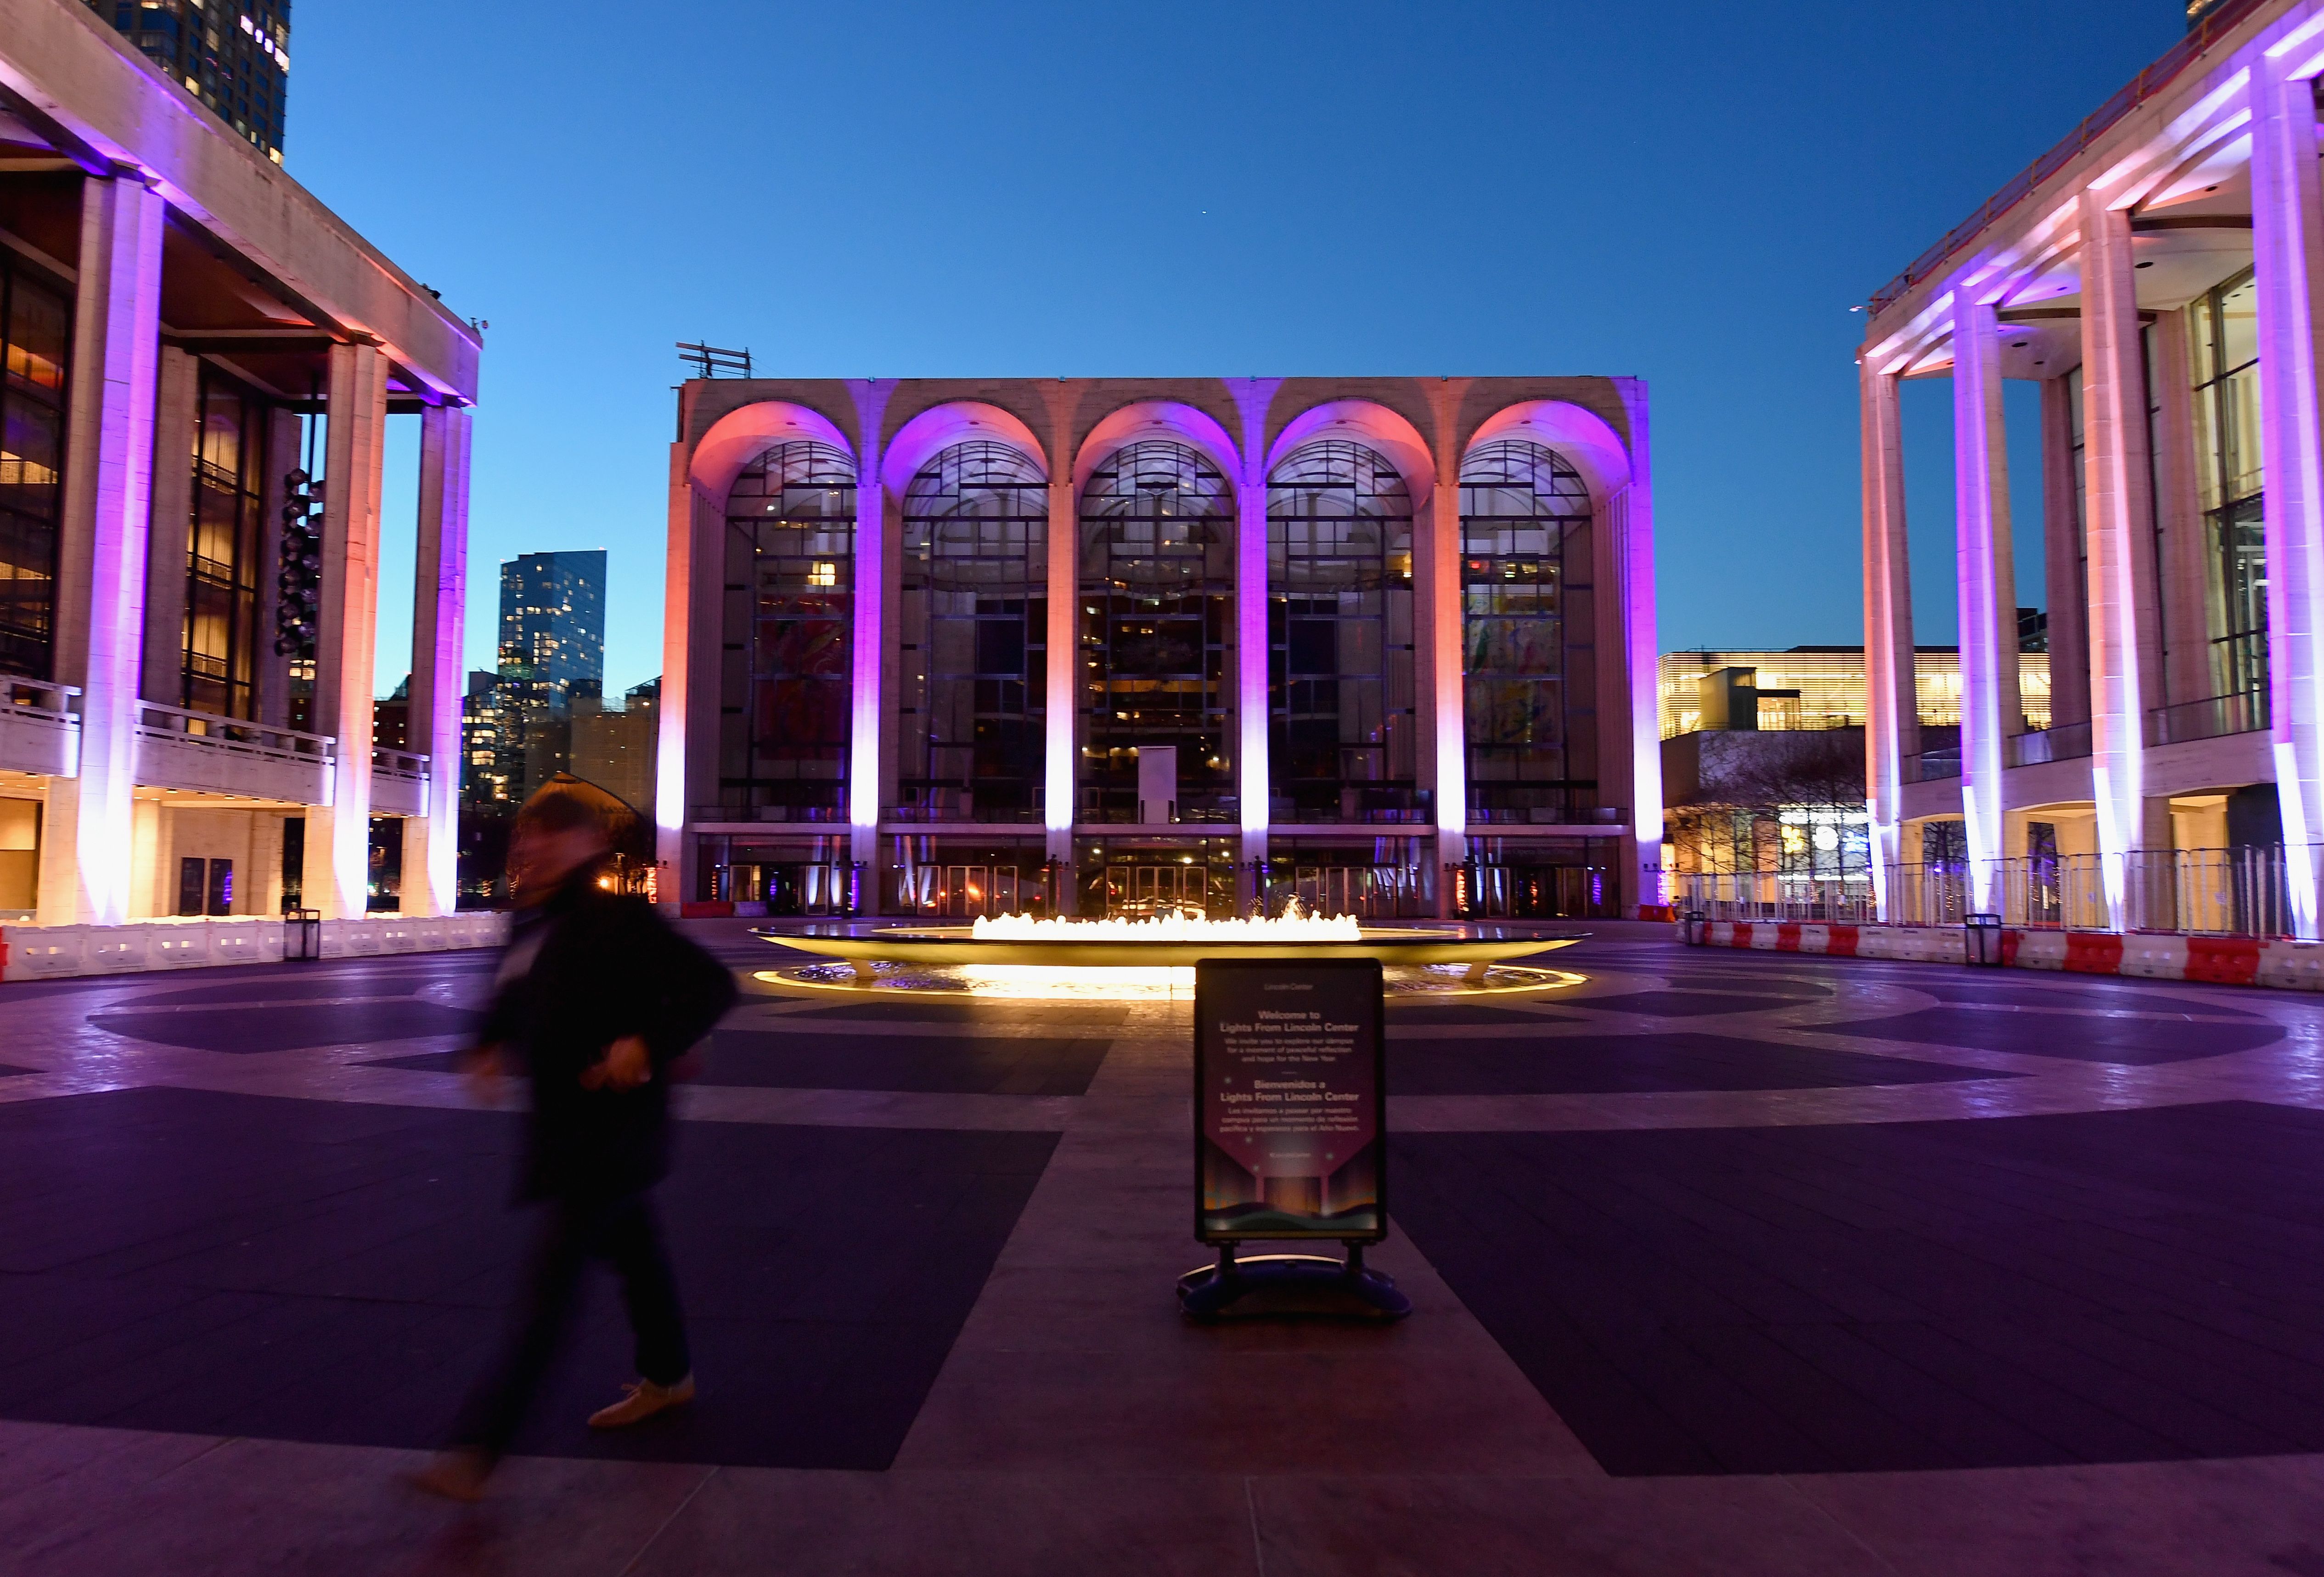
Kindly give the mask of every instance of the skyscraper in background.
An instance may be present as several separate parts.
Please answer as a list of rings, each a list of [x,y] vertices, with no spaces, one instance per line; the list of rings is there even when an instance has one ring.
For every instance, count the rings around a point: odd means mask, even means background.
[[[530,686],[530,697],[560,715],[568,712],[576,694],[602,695],[604,592],[607,559],[604,550],[532,553],[502,563],[498,667],[503,678]]]
[[[278,163],[281,161],[289,60],[290,0],[84,0],[90,9],[124,35],[172,81],[192,94],[234,130]]]

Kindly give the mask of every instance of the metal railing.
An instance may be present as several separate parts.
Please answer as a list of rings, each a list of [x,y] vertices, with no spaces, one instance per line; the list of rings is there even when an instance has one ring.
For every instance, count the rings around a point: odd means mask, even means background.
[[[1868,314],[1877,315],[1922,281],[1938,272],[1950,258],[2072,161],[2137,106],[2167,87],[2200,56],[2269,0],[2228,0],[2084,120],[2070,134],[2000,189],[1978,209],[1870,297]]]
[[[138,733],[155,738],[193,740],[208,748],[269,760],[294,761],[303,766],[327,763],[335,758],[336,738],[144,701],[138,702]]]
[[[1929,782],[1960,777],[1962,770],[1962,755],[1958,746],[1952,748],[1904,755],[1900,760],[1900,779],[1905,783]]]
[[[2284,853],[2281,846],[2129,853],[2123,857],[2123,930],[2274,937],[2292,934]],[[1807,878],[1748,872],[1677,876],[1677,907],[1715,920],[1872,923],[1876,918],[1869,877]],[[2078,854],[1997,862],[1992,903],[1985,907],[2010,927],[2032,929],[2115,929],[2100,855]],[[1957,927],[1978,909],[1968,866],[1959,862],[1926,862],[1886,866],[1887,924]]]
[[[1695,911],[1717,920],[1868,924],[1875,921],[1874,891],[1868,875],[1840,878],[1794,877],[1772,873],[1694,873],[1677,877],[1676,907],[1683,912]]]
[[[2255,689],[2186,702],[2150,710],[2146,715],[2145,742],[2150,747],[2228,736],[2269,729],[2272,720],[2269,691]]]
[[[2092,724],[2083,722],[2006,736],[2003,742],[2003,759],[2006,767],[2021,767],[2089,757],[2092,753]]]

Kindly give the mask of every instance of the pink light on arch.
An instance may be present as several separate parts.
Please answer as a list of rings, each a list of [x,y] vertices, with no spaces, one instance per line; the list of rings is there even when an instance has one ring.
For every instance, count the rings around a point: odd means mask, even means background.
[[[1123,447],[1142,440],[1166,440],[1182,443],[1198,451],[1230,481],[1240,481],[1242,461],[1237,446],[1221,423],[1206,413],[1181,402],[1139,401],[1116,410],[1099,421],[1081,444],[1074,466],[1074,486],[1076,498],[1099,465]]]
[[[1634,476],[1628,447],[1608,422],[1591,411],[1566,401],[1536,401],[1505,408],[1486,420],[1471,438],[1464,453],[1499,440],[1528,440],[1554,450],[1579,472],[1591,489],[1593,505],[1601,506],[1620,488],[1629,485]]]
[[[688,474],[693,484],[722,512],[728,494],[739,475],[770,447],[790,441],[817,441],[855,458],[856,447],[832,420],[807,407],[786,401],[764,401],[744,406],[719,419],[694,448]]]
[[[1045,447],[1022,420],[1001,408],[983,402],[960,401],[936,406],[911,418],[886,442],[881,456],[880,481],[890,493],[900,497],[921,469],[945,450],[963,443],[982,440],[1003,443],[1028,456],[1046,478],[1051,471]]]
[[[1429,447],[1408,419],[1385,406],[1368,401],[1346,400],[1326,402],[1302,412],[1286,424],[1269,447],[1266,467],[1268,475],[1299,447],[1312,442],[1334,439],[1362,444],[1387,457],[1404,478],[1412,501],[1416,521],[1424,516],[1433,498],[1436,473]]]
[[[1515,440],[1534,442],[1558,454],[1581,475],[1590,492],[1601,564],[1609,565],[1616,581],[1610,596],[1601,585],[1597,604],[1619,618],[1619,629],[1596,632],[1601,651],[1611,646],[1621,652],[1628,741],[1629,804],[1627,808],[1636,847],[1639,899],[1643,905],[1659,902],[1663,806],[1655,687],[1658,665],[1651,480],[1645,383],[1637,380],[1620,380],[1630,438],[1626,442],[1603,417],[1569,401],[1531,401],[1503,409],[1486,420],[1470,439],[1469,451],[1489,443]],[[1439,692],[1439,784],[1464,782],[1465,765],[1461,748],[1460,674],[1458,662],[1452,665],[1450,702]]]

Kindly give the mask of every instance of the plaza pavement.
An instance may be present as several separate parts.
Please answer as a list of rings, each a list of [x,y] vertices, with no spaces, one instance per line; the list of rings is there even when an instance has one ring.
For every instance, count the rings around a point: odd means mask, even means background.
[[[1370,1256],[1412,1295],[1415,1314],[1396,1327],[1183,1324],[1171,1280],[1204,1257],[1191,1239],[1188,1012],[1182,1003],[998,1007],[879,1002],[753,985],[681,1093],[680,1163],[664,1200],[696,1340],[701,1401],[636,1432],[593,1436],[579,1421],[628,1374],[619,1305],[604,1285],[530,1433],[478,1509],[420,1499],[396,1475],[423,1461],[503,1316],[523,1230],[506,1196],[516,1122],[450,1072],[492,960],[455,954],[0,987],[0,1572],[659,1573],[2232,1573],[2324,1577],[2324,1006],[2283,993],[1678,948],[1662,927],[1608,927],[1556,959],[1590,977],[1554,1001],[1390,1008],[1391,1240]],[[775,958],[734,926],[703,931],[739,968]]]

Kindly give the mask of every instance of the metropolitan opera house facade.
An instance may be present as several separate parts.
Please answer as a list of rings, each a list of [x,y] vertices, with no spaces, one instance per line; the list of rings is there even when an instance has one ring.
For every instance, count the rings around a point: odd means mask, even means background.
[[[1373,916],[1615,917],[1661,905],[1651,489],[1646,385],[1630,378],[876,380],[698,379],[683,385],[671,464],[666,652],[657,806],[662,878],[696,914],[1246,913],[1256,901]]]

